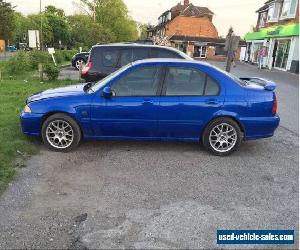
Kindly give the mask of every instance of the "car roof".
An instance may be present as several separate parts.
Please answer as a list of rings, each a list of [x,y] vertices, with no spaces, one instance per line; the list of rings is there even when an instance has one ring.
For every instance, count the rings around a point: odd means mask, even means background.
[[[187,64],[192,65],[190,64],[206,66],[214,68],[214,66],[208,63],[200,61],[192,60],[194,59],[188,60],[184,59],[168,58],[148,58],[150,59],[145,59],[132,62],[132,65],[148,64],[155,63],[161,63],[163,64],[172,63]]]
[[[124,47],[131,48],[135,47],[142,48],[157,48],[174,52],[180,55],[186,59],[193,59],[183,52],[175,48],[166,46],[154,45],[145,44],[133,43],[112,43],[108,44],[100,44],[92,46],[91,52],[94,49],[92,48],[110,47]]]
[[[103,47],[132,47],[151,48],[159,48],[167,50],[175,51],[176,52],[181,51],[172,47],[156,45],[146,44],[135,43],[129,42],[128,43],[124,42],[125,43],[115,43],[103,44],[99,44],[92,46],[92,48]]]

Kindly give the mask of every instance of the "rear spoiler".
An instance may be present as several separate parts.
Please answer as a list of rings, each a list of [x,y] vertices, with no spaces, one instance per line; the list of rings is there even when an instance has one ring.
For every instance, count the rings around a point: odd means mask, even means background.
[[[239,78],[242,80],[259,85],[260,86],[264,87],[265,91],[266,90],[272,91],[275,90],[276,86],[276,83],[273,82],[269,80],[263,78],[253,77],[242,77],[244,78]]]

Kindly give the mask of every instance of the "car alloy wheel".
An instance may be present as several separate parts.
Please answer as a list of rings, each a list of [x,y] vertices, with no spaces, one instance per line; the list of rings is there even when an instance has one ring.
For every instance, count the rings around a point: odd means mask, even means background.
[[[243,139],[244,135],[242,130],[238,123],[231,118],[227,117],[218,117],[211,121],[205,128],[202,135],[202,140],[204,147],[208,150],[213,154],[219,156],[225,156],[229,155],[235,151],[240,145]]]
[[[220,153],[222,153],[230,151],[235,145],[237,141],[237,132],[235,128],[229,124],[227,123],[222,123],[213,127],[210,132],[209,137],[209,142],[212,148],[216,151]]]
[[[74,139],[74,132],[72,126],[67,122],[63,120],[55,120],[50,122],[46,128],[46,137],[49,144],[53,147],[59,149],[64,149],[70,146],[72,143]]]
[[[75,65],[78,70],[80,69],[80,65],[81,67],[82,68],[83,68],[85,64],[84,60],[82,59],[78,59],[77,61],[76,59]]]

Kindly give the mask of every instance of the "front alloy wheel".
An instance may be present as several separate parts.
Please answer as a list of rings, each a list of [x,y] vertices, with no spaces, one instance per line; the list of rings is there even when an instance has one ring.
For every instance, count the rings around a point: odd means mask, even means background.
[[[50,149],[58,151],[68,151],[77,146],[80,141],[81,137],[81,132],[79,127],[76,121],[69,116],[61,113],[57,113],[47,118],[43,124],[42,129],[42,137],[44,142]]]
[[[72,128],[70,124],[67,122],[63,120],[55,120],[48,124],[48,125],[46,129],[46,137],[48,142],[51,146],[55,148],[62,149],[69,147],[72,143],[74,138],[74,133]]]
[[[243,137],[243,134],[238,124],[233,120],[229,118],[217,118],[210,123],[206,128],[203,134],[203,143],[206,148],[212,153],[219,156],[225,156],[230,154],[236,150],[240,145],[241,141]]]

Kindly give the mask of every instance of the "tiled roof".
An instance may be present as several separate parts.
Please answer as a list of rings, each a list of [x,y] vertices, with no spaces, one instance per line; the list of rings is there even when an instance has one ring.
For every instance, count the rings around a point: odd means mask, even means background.
[[[265,2],[264,5],[257,10],[256,13],[264,11],[268,9],[270,3],[274,2],[276,0],[269,0]]]
[[[177,16],[179,15],[190,16],[197,16],[214,15],[214,13],[206,7],[194,6],[193,4],[185,5],[178,3],[178,4],[171,8],[170,10],[172,14],[172,19]]]

